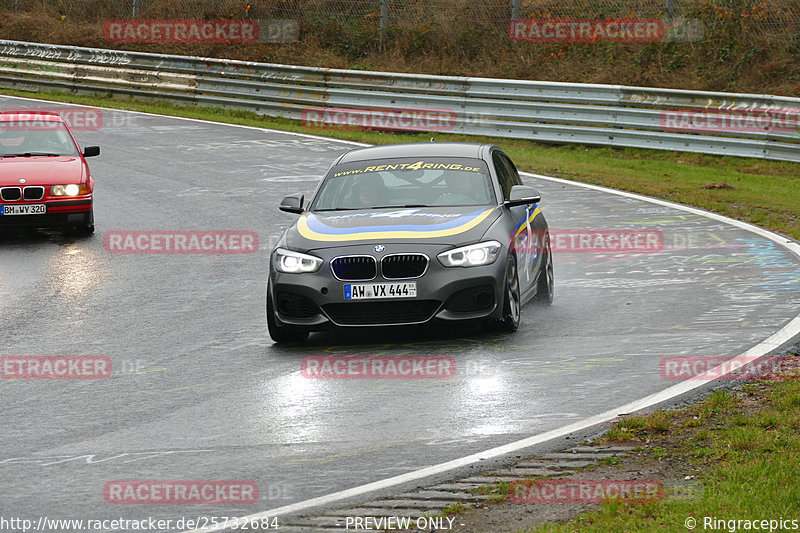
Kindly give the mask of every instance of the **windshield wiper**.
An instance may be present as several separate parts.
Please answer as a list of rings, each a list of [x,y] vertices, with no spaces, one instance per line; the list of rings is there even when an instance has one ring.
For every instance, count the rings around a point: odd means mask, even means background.
[[[406,204],[404,205],[395,205],[373,206],[364,209],[374,209],[395,208],[418,208],[431,207],[426,204]]]
[[[375,206],[353,207],[344,207],[334,208],[316,209],[313,211],[317,212],[341,211],[360,210],[381,209],[394,208],[417,208],[430,207],[429,205],[423,204],[406,204],[404,205],[391,205]]]
[[[57,153],[39,152],[25,152],[27,153],[9,154],[5,154],[1,157],[21,157],[42,156],[46,156],[50,157],[54,156],[58,156],[62,155]]]

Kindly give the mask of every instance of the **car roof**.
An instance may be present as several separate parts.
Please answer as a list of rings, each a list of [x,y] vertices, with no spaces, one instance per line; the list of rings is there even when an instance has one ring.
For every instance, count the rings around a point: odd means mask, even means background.
[[[0,112],[0,121],[24,121],[37,120],[48,121],[63,122],[63,118],[58,113],[50,111],[40,111],[33,109],[29,110],[21,110]]]
[[[339,164],[359,161],[409,157],[460,157],[481,158],[481,154],[484,148],[493,146],[479,143],[433,142],[419,143],[396,144],[355,149],[344,154],[339,160]]]

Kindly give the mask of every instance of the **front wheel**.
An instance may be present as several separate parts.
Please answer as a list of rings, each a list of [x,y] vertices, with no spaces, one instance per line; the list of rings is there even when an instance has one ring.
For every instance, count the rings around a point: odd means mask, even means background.
[[[272,299],[272,291],[268,285],[267,292],[267,299],[266,308],[268,332],[273,341],[277,343],[299,343],[303,342],[308,338],[309,332],[302,328],[287,326],[279,326],[275,317],[274,305]]]
[[[554,300],[554,279],[552,253],[548,239],[545,249],[545,256],[543,259],[543,265],[538,280],[535,301],[540,304],[547,305],[551,305]]]
[[[95,227],[93,223],[89,224],[81,225],[77,226],[74,231],[77,236],[83,237],[87,237],[95,233]]]
[[[93,211],[90,211],[86,222],[69,226],[62,232],[66,236],[78,237],[78,238],[91,236],[95,231]]]
[[[521,308],[521,301],[516,259],[513,255],[509,255],[506,268],[503,310],[503,315],[498,324],[501,330],[508,332],[513,332],[517,330],[520,324]]]

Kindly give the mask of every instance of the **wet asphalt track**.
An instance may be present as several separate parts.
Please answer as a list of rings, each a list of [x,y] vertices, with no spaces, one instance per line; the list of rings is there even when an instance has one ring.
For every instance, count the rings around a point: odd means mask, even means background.
[[[348,144],[246,128],[108,111],[100,131],[75,132],[82,144],[101,144],[102,156],[88,160],[96,180],[96,235],[81,241],[48,232],[0,237],[0,355],[107,355],[113,363],[113,377],[100,380],[0,380],[0,509],[4,517],[88,519],[243,515],[309,499],[505,444],[623,404],[674,384],[659,377],[659,360],[666,355],[737,355],[782,328],[800,309],[800,263],[786,249],[747,231],[680,210],[555,182],[526,179],[542,191],[542,207],[552,229],[654,228],[663,232],[666,246],[661,253],[640,255],[558,254],[555,259],[556,301],[552,308],[525,307],[521,331],[510,336],[466,328],[363,330],[313,335],[305,347],[272,346],[264,324],[264,295],[268,253],[275,239],[294,217],[276,210],[280,197],[296,191],[312,192],[316,179]],[[127,479],[190,480],[255,480],[262,497],[253,505],[117,505],[105,503],[102,489],[107,481]],[[300,375],[300,359],[306,355],[451,355],[457,362],[456,376],[445,380],[308,380]],[[259,234],[260,251],[241,255],[111,255],[103,249],[102,233],[112,230],[249,230]],[[20,100],[0,98],[0,105],[19,106]]]

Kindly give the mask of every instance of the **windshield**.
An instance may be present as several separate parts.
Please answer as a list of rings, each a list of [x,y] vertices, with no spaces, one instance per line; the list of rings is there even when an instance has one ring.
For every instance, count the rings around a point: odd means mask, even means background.
[[[380,208],[446,206],[465,206],[494,205],[495,199],[487,166],[482,160],[469,158],[399,158],[395,159],[362,161],[340,165],[331,169],[323,183],[312,207],[313,211],[326,211]]]
[[[54,121],[32,120],[24,121],[0,121],[0,157],[49,156],[57,156],[61,155],[78,156],[77,146],[63,123]]]

